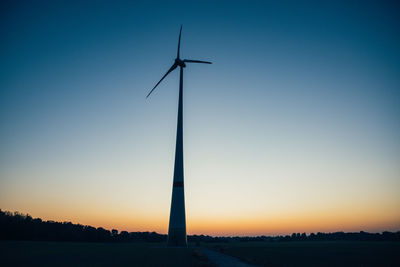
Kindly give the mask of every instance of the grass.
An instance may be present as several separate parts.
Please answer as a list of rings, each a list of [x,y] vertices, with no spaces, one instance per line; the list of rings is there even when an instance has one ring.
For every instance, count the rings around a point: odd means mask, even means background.
[[[54,242],[8,241],[0,241],[0,266],[167,266],[179,267],[184,266],[204,267],[212,266],[198,248],[193,246],[186,248],[169,248],[161,243],[88,243]],[[400,266],[400,242],[360,242],[342,241],[332,242],[304,241],[300,242],[242,242],[201,244],[205,247],[219,251],[253,264],[265,266]]]
[[[0,244],[0,265],[3,266],[171,266],[175,267],[184,266],[210,266],[205,258],[196,250],[192,248],[167,248],[164,244],[144,243],[83,243],[61,242],[41,242],[19,241],[2,241]]]
[[[264,266],[400,266],[400,242],[363,242],[341,241],[332,241],[322,242],[314,241],[310,242],[304,241],[298,242],[242,242],[230,243],[212,244],[206,245],[210,248],[238,258],[246,262]]]

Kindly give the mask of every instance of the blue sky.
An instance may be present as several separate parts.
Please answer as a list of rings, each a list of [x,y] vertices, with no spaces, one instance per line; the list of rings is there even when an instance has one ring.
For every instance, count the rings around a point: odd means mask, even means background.
[[[149,230],[166,231],[170,201],[176,128],[178,72],[170,74],[148,100],[144,97],[171,65],[175,56],[179,27],[182,23],[182,57],[212,61],[213,65],[192,65],[184,70],[184,139],[186,200],[189,232],[219,234],[227,222],[230,226],[225,234],[280,233],[312,229],[331,230],[367,230],[398,229],[400,222],[400,176],[400,63],[399,4],[387,1],[326,1],[215,1],[163,2],[141,1],[38,1],[2,2],[0,21],[0,147],[0,208],[30,213],[34,216],[133,230]],[[274,226],[284,220],[286,228]]]

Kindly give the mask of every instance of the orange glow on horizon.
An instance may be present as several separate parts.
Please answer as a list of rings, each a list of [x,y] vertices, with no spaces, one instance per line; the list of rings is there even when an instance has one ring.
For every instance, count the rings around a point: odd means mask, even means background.
[[[300,232],[300,233],[335,232],[341,231],[348,232],[368,231],[366,232],[396,231],[400,230],[400,216],[394,212],[383,212],[374,214],[363,211],[356,212],[348,211],[331,211],[329,212],[310,212],[302,214],[289,214],[256,216],[250,217],[242,216],[224,216],[213,218],[205,218],[193,217],[187,218],[187,229],[188,235],[194,235],[230,236],[285,235]],[[102,227],[109,230],[116,229],[123,231],[133,232],[137,231],[141,232],[146,231],[166,234],[168,227],[168,216],[165,214],[158,216],[133,216],[114,214],[107,215],[99,213],[82,213],[69,217],[61,214],[52,216],[46,212],[33,213],[27,212],[33,217],[38,217],[44,220],[62,221],[68,221],[85,225],[90,225],[94,227]],[[20,210],[20,212],[27,213],[26,211]]]

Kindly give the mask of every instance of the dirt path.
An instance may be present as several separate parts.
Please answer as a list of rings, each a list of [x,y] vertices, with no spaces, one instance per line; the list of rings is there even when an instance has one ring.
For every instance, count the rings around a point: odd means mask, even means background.
[[[201,250],[207,257],[211,262],[220,267],[256,267],[256,265],[251,265],[243,262],[238,259],[228,255],[215,251],[203,248],[201,248]]]

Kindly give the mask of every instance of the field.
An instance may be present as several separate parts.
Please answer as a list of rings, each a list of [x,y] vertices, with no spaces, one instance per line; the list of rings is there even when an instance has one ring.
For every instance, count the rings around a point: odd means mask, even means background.
[[[210,248],[241,259],[246,262],[263,266],[400,266],[400,242],[365,242],[343,241],[331,241],[323,242],[313,241],[309,242],[305,241],[297,242],[242,242],[214,244],[206,245]]]
[[[169,266],[173,267],[188,266],[209,266],[205,260],[192,248],[187,249],[183,248],[168,248],[161,244],[147,243],[86,243],[52,242],[7,241],[0,241],[0,265],[3,266],[101,266]]]
[[[251,264],[265,266],[400,266],[400,242],[319,242],[315,241],[309,242],[305,241],[299,242],[242,242],[210,244],[203,243],[200,247],[191,246],[187,248],[167,248],[165,244],[155,243],[87,243],[53,242],[7,241],[0,241],[0,266],[167,266],[179,267],[184,266],[213,266],[202,254],[202,247],[221,252],[233,256]]]

